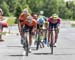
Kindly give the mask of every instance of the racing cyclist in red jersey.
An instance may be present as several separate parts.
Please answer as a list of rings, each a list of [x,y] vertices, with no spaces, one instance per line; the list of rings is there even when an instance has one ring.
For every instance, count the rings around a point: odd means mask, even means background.
[[[59,29],[61,18],[59,18],[57,14],[54,14],[48,18],[49,26],[48,30],[49,28],[48,33],[48,41],[50,45],[51,41],[50,39],[51,37],[50,38],[51,33],[51,29],[52,31],[54,27],[55,34],[55,38],[54,45],[55,47],[57,42],[58,37]]]

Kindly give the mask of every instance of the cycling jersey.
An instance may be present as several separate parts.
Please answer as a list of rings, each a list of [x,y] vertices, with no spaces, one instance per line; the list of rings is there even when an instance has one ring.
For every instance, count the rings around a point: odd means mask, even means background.
[[[36,27],[37,27],[37,22],[34,18],[32,21],[32,23],[30,23],[26,20],[22,23],[25,25],[27,25],[31,27],[31,26]]]
[[[24,31],[22,32],[24,32],[29,29],[29,34],[32,34],[32,30],[35,28],[37,28],[37,24],[36,19],[35,21],[33,18],[32,23],[29,23],[26,19],[23,24],[25,25],[22,30]]]
[[[60,24],[61,19],[59,18],[58,18],[55,20],[54,21],[52,17],[51,16],[48,20],[49,24],[49,29],[58,28],[59,25],[57,24]]]
[[[26,15],[23,13],[21,13],[19,17],[19,20],[22,27],[23,25],[24,20],[26,20],[27,16],[31,15],[30,14],[26,14]]]
[[[60,24],[61,19],[58,17],[55,21],[55,22],[53,20],[52,15],[48,20],[49,24],[51,21],[51,23],[56,23]]]

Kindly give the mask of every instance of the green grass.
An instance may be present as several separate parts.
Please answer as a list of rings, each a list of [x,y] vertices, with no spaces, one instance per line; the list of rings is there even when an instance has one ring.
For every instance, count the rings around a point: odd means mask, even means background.
[[[75,24],[72,24],[72,27],[75,27]]]
[[[74,27],[75,27],[75,20],[71,21],[71,26]]]
[[[2,35],[6,35],[7,32],[2,32]]]
[[[7,21],[8,25],[14,25],[15,23],[15,19],[16,21],[15,17],[9,17]]]

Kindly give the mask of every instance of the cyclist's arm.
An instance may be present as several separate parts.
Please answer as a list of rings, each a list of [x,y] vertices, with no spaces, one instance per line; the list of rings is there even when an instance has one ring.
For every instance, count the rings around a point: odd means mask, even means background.
[[[37,26],[34,26],[33,29],[34,33],[37,29]]]
[[[33,30],[36,31],[37,29],[37,21],[34,21],[33,26]]]
[[[18,19],[18,24],[19,32],[21,32],[21,28],[22,29],[20,21]]]
[[[58,21],[58,25],[57,23],[58,28],[60,28],[61,20],[59,17]]]
[[[23,15],[25,14],[21,13],[18,19],[18,24],[19,32],[21,32],[22,26],[21,28],[21,24],[23,21]]]

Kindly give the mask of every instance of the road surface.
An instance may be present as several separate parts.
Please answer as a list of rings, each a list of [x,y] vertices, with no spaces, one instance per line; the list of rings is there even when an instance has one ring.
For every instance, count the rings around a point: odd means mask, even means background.
[[[21,44],[20,43],[20,36],[18,36],[15,34],[10,34],[2,37],[4,38],[2,39],[6,40],[4,42],[0,42],[0,60],[75,60],[75,28],[67,27],[69,28],[64,27],[66,28],[61,28],[60,31],[58,40],[57,45],[58,46],[54,48],[54,54],[52,55],[49,53],[51,52],[49,47],[45,46],[45,48],[39,49],[40,50],[36,51],[34,45],[32,45],[32,53],[30,53],[28,57],[24,56],[23,55],[23,49]]]

